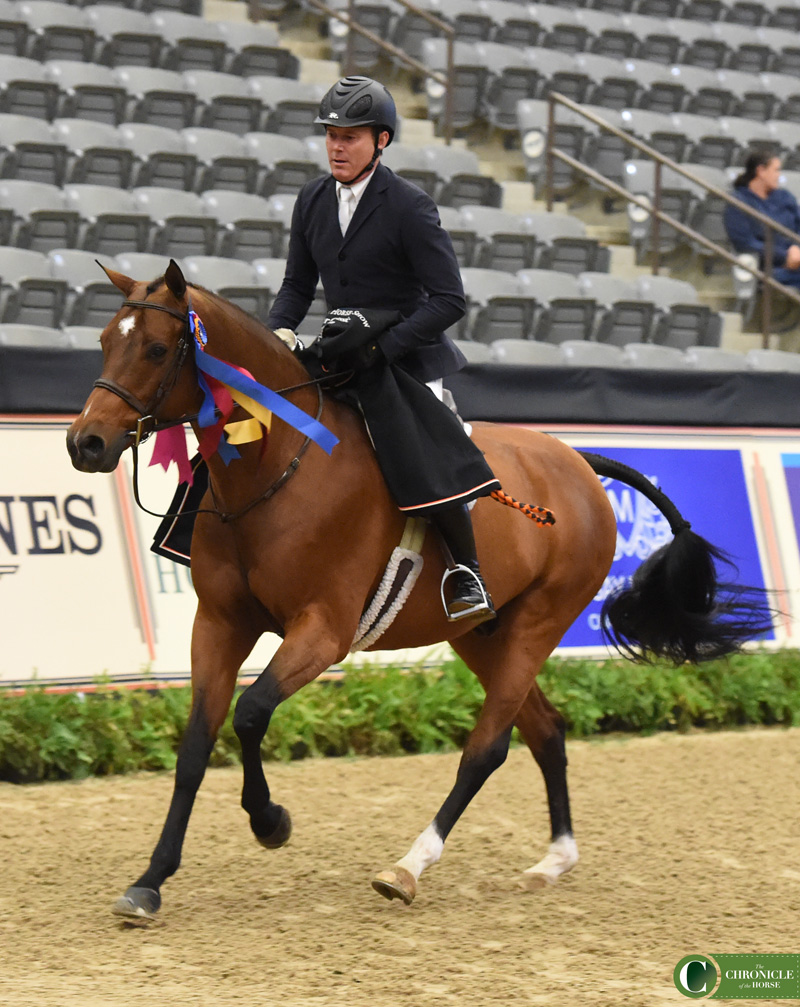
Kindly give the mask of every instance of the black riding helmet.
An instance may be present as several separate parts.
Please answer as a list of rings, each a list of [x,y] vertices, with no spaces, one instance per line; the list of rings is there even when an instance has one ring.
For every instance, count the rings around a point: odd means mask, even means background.
[[[370,78],[359,76],[349,76],[341,79],[330,89],[322,99],[314,123],[327,126],[350,127],[372,125],[389,132],[389,139],[387,145],[392,142],[396,130],[397,118],[396,106],[390,93],[385,86]]]

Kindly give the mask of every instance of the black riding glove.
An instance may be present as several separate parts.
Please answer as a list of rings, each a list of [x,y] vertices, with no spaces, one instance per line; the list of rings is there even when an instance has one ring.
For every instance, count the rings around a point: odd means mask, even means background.
[[[379,343],[379,336],[403,318],[399,312],[373,309],[332,309],[323,322],[320,336],[315,345],[321,361],[327,368],[339,371],[366,369],[386,360]]]

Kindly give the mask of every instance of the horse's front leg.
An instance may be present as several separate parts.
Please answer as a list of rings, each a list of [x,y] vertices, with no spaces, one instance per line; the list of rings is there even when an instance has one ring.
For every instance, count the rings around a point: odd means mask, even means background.
[[[280,703],[346,655],[347,647],[329,628],[332,622],[319,612],[307,610],[296,620],[287,626],[284,641],[265,670],[253,684],[241,694],[236,705],[233,722],[234,729],[241,743],[243,771],[242,807],[248,813],[252,830],[258,841],[267,848],[277,848],[288,842],[291,832],[291,820],[285,808],[273,802],[263,770],[260,747],[275,709]]]
[[[163,829],[146,871],[114,905],[114,914],[130,918],[152,918],[161,905],[160,888],[164,881],[178,870],[182,847],[191,811],[219,730],[225,719],[232,697],[239,669],[260,635],[252,626],[211,616],[200,603],[195,620],[192,638],[192,705],[189,720],[181,742],[177,761],[172,799]]]

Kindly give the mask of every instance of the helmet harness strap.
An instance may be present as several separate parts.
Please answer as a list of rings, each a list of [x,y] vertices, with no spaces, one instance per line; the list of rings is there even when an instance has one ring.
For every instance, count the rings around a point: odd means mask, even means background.
[[[382,149],[379,147],[377,138],[376,136],[375,147],[371,161],[357,174],[351,179],[347,181],[343,181],[339,184],[348,187],[356,183],[372,170],[380,154]]]

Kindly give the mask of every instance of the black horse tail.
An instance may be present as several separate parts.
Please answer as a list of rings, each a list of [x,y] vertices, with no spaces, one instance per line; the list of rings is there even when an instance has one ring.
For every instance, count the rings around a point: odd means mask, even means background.
[[[648,662],[654,658],[665,658],[677,664],[707,661],[739,651],[744,643],[772,629],[772,614],[765,590],[719,581],[715,561],[734,566],[726,554],[694,532],[671,500],[638,471],[616,461],[592,453],[580,452],[598,475],[618,479],[640,492],[656,506],[669,522],[674,538],[649,557],[634,573],[630,586],[619,589],[605,599],[601,612],[601,626],[604,639],[631,660]]]

